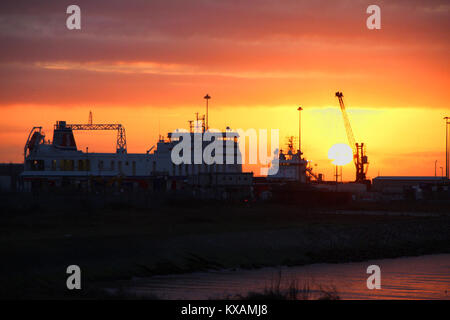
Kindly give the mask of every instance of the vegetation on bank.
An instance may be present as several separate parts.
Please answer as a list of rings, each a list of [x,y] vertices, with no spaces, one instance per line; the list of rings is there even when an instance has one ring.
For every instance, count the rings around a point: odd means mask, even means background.
[[[272,280],[271,285],[260,292],[249,291],[246,295],[238,295],[233,298],[241,300],[340,300],[338,292],[335,286],[324,286],[310,283],[308,281],[300,283],[296,279],[285,282],[282,281],[282,276],[280,271],[277,278]]]

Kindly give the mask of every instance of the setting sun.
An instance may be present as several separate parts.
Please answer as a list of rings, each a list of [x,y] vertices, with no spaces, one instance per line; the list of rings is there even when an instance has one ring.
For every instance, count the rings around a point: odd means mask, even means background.
[[[328,159],[333,160],[332,162],[334,165],[341,166],[348,164],[353,161],[353,156],[352,149],[346,144],[335,144],[329,149],[328,154]]]

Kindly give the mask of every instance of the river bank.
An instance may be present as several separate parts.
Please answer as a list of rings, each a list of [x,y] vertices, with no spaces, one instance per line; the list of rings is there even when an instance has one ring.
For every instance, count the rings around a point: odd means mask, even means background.
[[[158,275],[188,273],[199,271],[240,268],[249,269],[282,265],[286,266],[357,261],[450,252],[450,216],[444,212],[429,216],[364,214],[360,212],[341,214],[330,213],[330,209],[308,209],[276,204],[214,205],[209,204],[198,206],[169,206],[143,210],[128,208],[119,208],[58,213],[50,211],[3,214],[0,226],[0,252],[3,262],[0,267],[1,297],[6,298],[99,297],[97,290],[99,283]],[[66,267],[73,264],[79,265],[82,271],[83,291],[70,293],[66,288]]]

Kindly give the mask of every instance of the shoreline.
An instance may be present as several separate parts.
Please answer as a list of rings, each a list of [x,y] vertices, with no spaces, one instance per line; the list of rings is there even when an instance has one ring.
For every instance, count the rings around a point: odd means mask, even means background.
[[[381,259],[333,264],[321,263],[290,267],[282,266],[267,267],[249,270],[241,269],[198,272],[177,275],[157,276],[118,281],[103,284],[103,289],[113,297],[116,295],[132,297],[139,299],[184,300],[210,299],[215,300],[242,300],[265,299],[290,300],[343,299],[388,299],[402,297],[409,299],[448,299],[446,281],[448,277],[445,272],[450,260],[450,254],[440,254],[424,255],[413,257],[399,257],[391,259]],[[366,283],[366,267],[374,264],[380,266],[382,274],[383,291],[372,292],[360,287],[357,283]],[[423,281],[424,294],[414,290],[422,287],[417,281]],[[402,277],[398,278],[398,272],[402,272]]]

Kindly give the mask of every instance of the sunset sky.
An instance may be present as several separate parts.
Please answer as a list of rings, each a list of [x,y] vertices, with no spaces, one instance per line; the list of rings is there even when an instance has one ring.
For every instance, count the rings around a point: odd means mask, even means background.
[[[299,1],[262,0],[246,1],[179,0],[77,1],[1,1],[0,6],[0,36],[2,47],[0,54],[0,162],[21,162],[28,132],[34,126],[43,126],[49,139],[52,135],[52,125],[57,119],[73,123],[86,123],[91,109],[96,123],[122,123],[126,129],[129,152],[144,152],[157,142],[158,136],[178,128],[186,128],[196,112],[204,112],[204,94],[210,94],[210,126],[219,129],[230,128],[280,129],[280,143],[284,144],[287,135],[298,135],[298,105],[302,105],[302,140],[304,156],[318,165],[316,171],[324,173],[326,179],[332,179],[334,168],[327,156],[328,149],[335,143],[348,142],[335,91],[342,91],[357,142],[366,142],[370,164],[369,178],[379,175],[434,175],[434,164],[437,159],[438,176],[445,165],[445,127],[443,117],[450,116],[450,65],[450,6],[448,1]],[[76,132],[78,147],[100,152],[115,152],[115,132]],[[81,30],[67,30],[66,25],[66,7],[75,3],[81,7]],[[381,30],[368,30],[366,7],[375,3],[381,7]],[[350,164],[344,167],[344,180],[354,179],[354,166]]]

